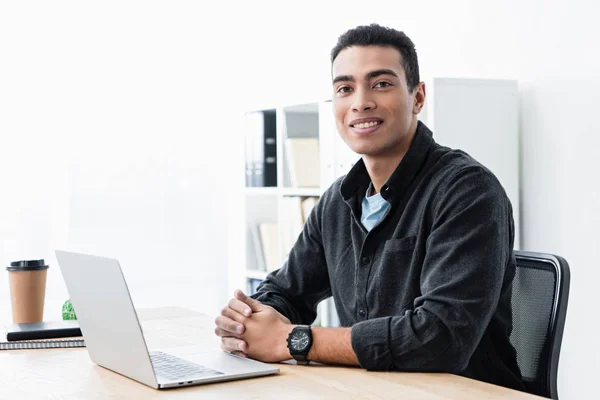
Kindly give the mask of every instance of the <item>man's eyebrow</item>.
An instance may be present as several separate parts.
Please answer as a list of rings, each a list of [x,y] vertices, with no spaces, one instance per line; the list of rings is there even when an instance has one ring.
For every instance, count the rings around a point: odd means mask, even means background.
[[[379,76],[384,75],[390,75],[398,78],[398,74],[390,69],[379,69],[377,70],[371,71],[365,75],[365,80],[370,80]],[[334,85],[339,82],[354,82],[355,80],[353,76],[349,75],[339,75],[332,80]]]
[[[390,69],[379,69],[370,72],[366,74],[365,78],[366,80],[370,80],[381,75],[391,75],[397,78],[398,78],[398,74],[392,70]]]
[[[341,75],[334,78],[332,84],[335,84],[339,82],[348,82],[346,81],[354,82],[355,80],[353,76],[349,75]]]

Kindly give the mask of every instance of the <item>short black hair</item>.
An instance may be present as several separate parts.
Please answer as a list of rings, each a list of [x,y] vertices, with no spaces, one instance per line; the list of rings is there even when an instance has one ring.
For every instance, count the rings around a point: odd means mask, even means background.
[[[369,25],[364,25],[348,30],[339,37],[336,46],[332,49],[331,56],[332,64],[341,51],[349,47],[356,46],[378,46],[391,47],[396,49],[401,53],[402,58],[401,62],[405,72],[407,84],[410,91],[414,90],[420,81],[417,53],[413,42],[404,32],[400,31],[373,23]]]

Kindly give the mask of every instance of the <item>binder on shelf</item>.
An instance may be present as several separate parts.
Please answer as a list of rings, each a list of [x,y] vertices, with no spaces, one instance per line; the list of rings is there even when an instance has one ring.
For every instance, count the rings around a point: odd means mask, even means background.
[[[244,136],[245,144],[244,143],[245,149],[245,187],[253,187],[253,176],[252,153],[252,139],[253,139],[252,135],[247,132]]]
[[[254,123],[254,128],[251,134],[253,137],[252,141],[253,145],[252,152],[252,164],[253,172],[252,187],[262,187],[264,183],[264,148],[263,144],[264,138],[264,114],[261,112],[256,112],[254,116],[256,120]]]
[[[285,142],[286,153],[291,186],[300,188],[303,187],[310,187],[315,188],[320,186],[320,166],[319,143],[318,138],[287,138]]]
[[[276,134],[277,130],[276,117],[276,110],[266,110],[264,113],[264,130],[263,153],[263,157],[264,165],[263,170],[264,180],[263,185],[266,187],[277,187],[277,145]]]
[[[246,187],[273,187],[277,186],[277,177],[276,114],[275,110],[265,110],[245,113],[245,153]]]
[[[264,129],[264,120],[261,112],[256,111],[246,113],[245,118],[245,146],[246,183],[247,187],[255,187],[262,178],[262,169],[258,164],[258,158],[263,156],[259,154],[260,146],[260,142],[262,139],[262,133]]]
[[[249,281],[250,291],[249,289],[250,295],[251,295],[256,293],[259,285],[263,282],[262,281],[261,279],[250,278]]]

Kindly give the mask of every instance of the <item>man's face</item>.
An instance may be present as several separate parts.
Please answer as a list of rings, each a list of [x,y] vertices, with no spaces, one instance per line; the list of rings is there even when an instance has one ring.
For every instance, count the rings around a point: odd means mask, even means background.
[[[371,46],[354,46],[342,50],[332,64],[333,78],[333,103],[337,128],[341,136],[355,153],[373,157],[391,155],[404,151],[408,148],[416,122],[416,116],[420,109],[420,104],[416,104],[414,95],[422,89],[421,85],[411,93],[408,88],[400,52],[393,47]]]

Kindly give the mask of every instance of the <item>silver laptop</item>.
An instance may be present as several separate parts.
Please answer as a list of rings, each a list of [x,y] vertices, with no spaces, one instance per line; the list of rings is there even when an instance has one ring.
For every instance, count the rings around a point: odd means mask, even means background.
[[[194,385],[275,374],[279,372],[279,368],[218,350],[206,352],[199,351],[175,355],[159,351],[148,352],[143,333],[131,297],[119,263],[116,259],[107,258],[56,250],[57,259],[86,344],[90,359],[98,365],[157,389]]]

